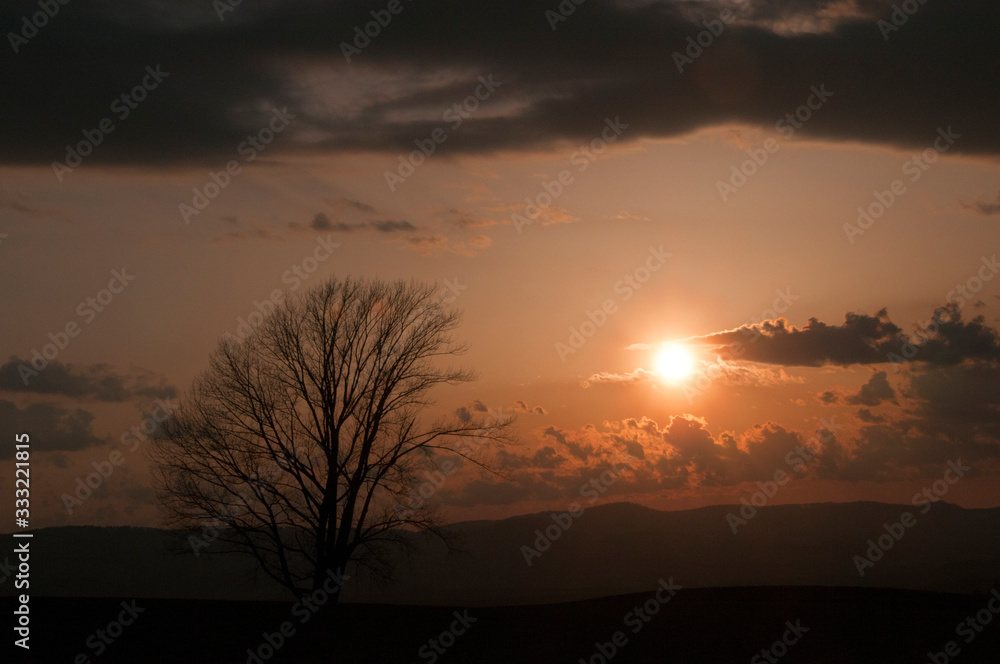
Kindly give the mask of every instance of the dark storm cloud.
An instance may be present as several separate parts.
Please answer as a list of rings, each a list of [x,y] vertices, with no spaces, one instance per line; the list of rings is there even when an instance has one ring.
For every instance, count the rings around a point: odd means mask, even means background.
[[[31,404],[22,409],[12,402],[0,399],[0,436],[6,441],[12,441],[0,447],[0,458],[11,458],[15,455],[13,442],[17,433],[30,432],[32,450],[43,451],[75,451],[103,443],[92,431],[93,414],[88,411],[80,409],[70,410],[45,403]]]
[[[122,374],[105,364],[87,365],[65,364],[58,361],[52,361],[36,375],[28,374],[27,385],[22,378],[24,367],[31,368],[30,361],[12,357],[7,363],[0,366],[0,391],[34,393],[94,399],[107,402],[123,402],[141,398],[164,398],[176,396],[176,390],[162,379],[147,372],[136,371]]]
[[[2,157],[5,162],[44,164],[64,158],[65,148],[108,117],[115,125],[86,162],[219,164],[235,157],[239,143],[266,126],[272,108],[287,106],[296,119],[265,153],[353,150],[408,151],[442,124],[442,113],[475,92],[479,77],[493,74],[501,85],[485,103],[492,111],[473,113],[447,140],[449,153],[544,147],[557,139],[591,140],[609,117],[630,125],[622,138],[677,135],[707,125],[736,121],[769,127],[806,102],[812,86],[825,85],[834,95],[798,133],[816,138],[927,147],[939,128],[950,126],[962,136],[953,150],[975,153],[1000,153],[1000,131],[994,119],[998,101],[1000,9],[992,0],[927,3],[886,41],[874,18],[889,15],[891,2],[862,2],[852,11],[847,3],[789,0],[758,3],[680,74],[673,58],[722,6],[714,3],[587,1],[553,31],[544,13],[559,6],[554,0],[403,1],[403,9],[348,65],[339,45],[354,38],[354,28],[372,20],[368,0],[241,3],[220,22],[211,2],[191,0],[169,3],[92,2],[61,5],[59,13],[0,65],[0,86],[13,93],[0,97]],[[126,118],[111,110],[112,103],[141,82],[149,65],[169,73]],[[0,8],[0,26],[19,32],[23,17],[39,11],[34,1],[18,0]],[[789,26],[819,18],[812,31],[791,32]]]
[[[874,315],[847,313],[842,325],[830,325],[813,318],[802,328],[791,326],[784,318],[696,338],[697,342],[720,346],[740,342],[745,351],[742,360],[790,366],[805,366],[873,364],[903,361],[908,357],[916,361],[940,365],[955,364],[969,359],[1000,360],[1000,337],[994,329],[989,327],[982,316],[963,322],[958,306],[938,309],[937,331],[921,345],[918,338],[914,338],[915,351],[909,355],[902,355],[909,339],[904,330],[889,320],[887,309],[882,309]],[[750,337],[756,337],[754,343],[745,343]]]

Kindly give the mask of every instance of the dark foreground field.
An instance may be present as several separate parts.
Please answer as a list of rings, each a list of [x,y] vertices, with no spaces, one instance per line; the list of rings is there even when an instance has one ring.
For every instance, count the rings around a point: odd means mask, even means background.
[[[122,613],[122,599],[32,599],[32,658],[33,662],[76,662],[80,653],[96,663],[241,663],[249,661],[248,647],[268,656],[264,632],[276,635],[287,620],[285,643],[265,662],[328,662],[555,663],[603,662],[595,644],[599,642],[612,661],[671,663],[700,662],[919,663],[929,662],[928,651],[941,652],[951,640],[960,654],[937,662],[1000,663],[1000,620],[956,634],[956,626],[970,616],[995,617],[987,607],[990,597],[872,589],[788,587],[756,588],[680,589],[668,603],[657,606],[653,592],[554,605],[494,608],[468,607],[467,630],[454,638],[444,635],[467,608],[369,605],[326,606],[303,624],[304,612],[284,603],[163,600],[136,600],[139,617],[108,645],[94,635]],[[791,646],[773,646],[789,629],[786,623],[806,628]],[[647,602],[659,611],[643,619],[631,611]],[[452,646],[439,654],[427,643],[433,638]],[[772,650],[766,657],[752,658],[763,649]]]

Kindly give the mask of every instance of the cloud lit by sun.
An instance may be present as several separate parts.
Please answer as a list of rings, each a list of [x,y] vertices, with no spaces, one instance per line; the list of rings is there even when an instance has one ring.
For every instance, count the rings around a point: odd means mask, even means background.
[[[655,359],[655,369],[663,380],[674,383],[682,381],[693,373],[695,368],[695,360],[693,355],[687,347],[679,344],[670,344],[661,350]]]

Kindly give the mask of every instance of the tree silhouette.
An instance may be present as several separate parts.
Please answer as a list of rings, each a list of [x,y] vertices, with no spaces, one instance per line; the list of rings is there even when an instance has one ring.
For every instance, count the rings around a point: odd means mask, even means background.
[[[491,445],[509,442],[510,420],[497,417],[426,420],[430,389],[439,385],[472,381],[473,373],[447,364],[466,349],[450,337],[462,314],[445,306],[432,286],[418,283],[331,279],[299,295],[289,296],[242,339],[223,339],[210,357],[209,368],[199,376],[150,451],[162,506],[171,524],[189,529],[219,523],[217,539],[254,556],[264,572],[297,596],[319,587],[330,573],[346,570],[349,562],[383,580],[391,575],[390,551],[405,542],[407,531],[426,530],[443,537],[437,510],[429,503],[417,504],[407,498],[422,477],[444,457],[460,457],[483,469],[491,469],[484,453]]]

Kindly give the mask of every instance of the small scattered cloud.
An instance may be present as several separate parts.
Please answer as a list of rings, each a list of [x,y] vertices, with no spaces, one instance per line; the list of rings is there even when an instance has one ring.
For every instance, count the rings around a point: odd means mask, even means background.
[[[511,220],[507,219],[498,220],[486,217],[481,217],[474,213],[469,211],[457,208],[452,208],[447,211],[447,215],[444,220],[448,223],[462,229],[473,229],[489,227],[500,225],[509,225]]]
[[[595,452],[595,448],[592,444],[571,439],[565,431],[549,425],[543,432],[543,436],[550,437],[569,452],[574,457],[582,461],[587,461]]]
[[[896,393],[890,385],[887,379],[887,375],[885,371],[880,371],[873,374],[867,383],[861,387],[858,393],[849,396],[845,399],[846,403],[852,405],[877,406],[884,401],[896,402]]]
[[[631,213],[626,210],[622,210],[610,218],[611,221],[619,221],[623,222],[632,221],[646,222],[651,221],[649,217],[642,216]]]
[[[970,210],[982,215],[989,216],[1000,214],[1000,194],[999,192],[993,201],[978,201],[971,203],[961,203],[962,209]]]
[[[332,231],[336,230],[343,231],[348,231],[354,228],[342,222],[333,222],[326,213],[318,212],[313,218],[309,224],[310,229],[321,231]]]
[[[78,398],[87,398],[108,402],[125,402],[140,398],[168,398],[176,395],[176,388],[168,384],[164,378],[147,371],[136,369],[126,372],[117,371],[107,364],[82,365],[52,361],[35,375],[26,371],[34,371],[30,361],[12,356],[9,361],[0,367],[0,391],[68,396]]]
[[[60,451],[75,451],[105,443],[94,434],[92,426],[94,415],[89,411],[82,409],[67,409],[47,403],[36,403],[20,408],[11,401],[0,399],[0,435],[4,441],[13,441],[16,434],[30,431],[32,450],[41,452]],[[6,444],[0,447],[0,458],[8,459],[14,456],[14,444]]]
[[[475,400],[469,404],[461,406],[455,410],[455,414],[462,423],[467,423],[471,421],[474,416],[474,413],[489,413],[490,409],[485,403],[480,400]]]
[[[827,390],[817,395],[818,400],[825,404],[830,405],[834,404],[838,402],[840,398],[840,394],[835,390]]]
[[[367,214],[376,214],[378,209],[366,203],[343,197],[336,199],[324,199],[324,202],[333,206],[342,206]]]
[[[377,231],[385,233],[400,232],[409,232],[419,230],[411,222],[403,220],[385,220],[379,221],[369,222],[370,226]]]
[[[859,420],[866,423],[881,423],[885,421],[885,417],[874,414],[867,408],[859,408],[856,414]]]
[[[465,241],[456,241],[439,234],[430,234],[406,238],[405,242],[408,247],[420,254],[425,256],[440,253],[448,253],[471,257],[492,245],[492,238],[484,235],[476,236]]]
[[[284,242],[285,238],[264,227],[259,226],[255,226],[244,230],[231,231],[217,235],[212,237],[212,242],[216,243],[257,240],[276,241]],[[226,223],[237,224],[240,222],[228,222]]]
[[[558,206],[539,206],[537,218],[543,220],[541,225],[546,226],[561,224],[569,224],[579,220],[566,209]]]
[[[546,415],[548,412],[543,407],[539,406],[530,407],[524,400],[516,400],[512,410],[515,412],[542,415]]]
[[[884,401],[889,401],[893,403],[897,403],[895,390],[889,385],[886,371],[876,371],[870,378],[856,393],[850,394],[847,390],[840,388],[827,390],[817,395],[818,400],[827,405],[842,403],[849,405],[859,405],[871,407],[878,406]]]
[[[638,368],[630,372],[623,372],[619,373],[611,372],[600,372],[593,374],[582,382],[582,387],[589,388],[595,385],[605,384],[616,385],[625,385],[652,384],[657,382],[657,376],[654,372],[648,371],[642,368]]]
[[[567,458],[561,455],[550,445],[544,445],[532,455],[521,455],[501,450],[497,454],[497,462],[500,467],[506,470],[530,468],[547,470],[554,469],[567,462]]]
[[[407,220],[391,220],[369,221],[351,223],[340,220],[332,220],[325,212],[318,212],[309,223],[309,228],[320,231],[349,233],[370,230],[385,233],[416,231],[417,227]],[[302,228],[293,222],[289,227]]]
[[[701,362],[694,374],[686,379],[692,386],[697,386],[698,376],[705,376],[714,384],[731,386],[754,387],[772,387],[784,384],[804,382],[804,378],[788,374],[783,368],[775,369],[740,361],[729,362],[721,360],[713,362]],[[638,367],[635,371],[622,373],[604,372],[595,373],[580,383],[585,389],[598,385],[659,385],[663,379],[655,372]]]

